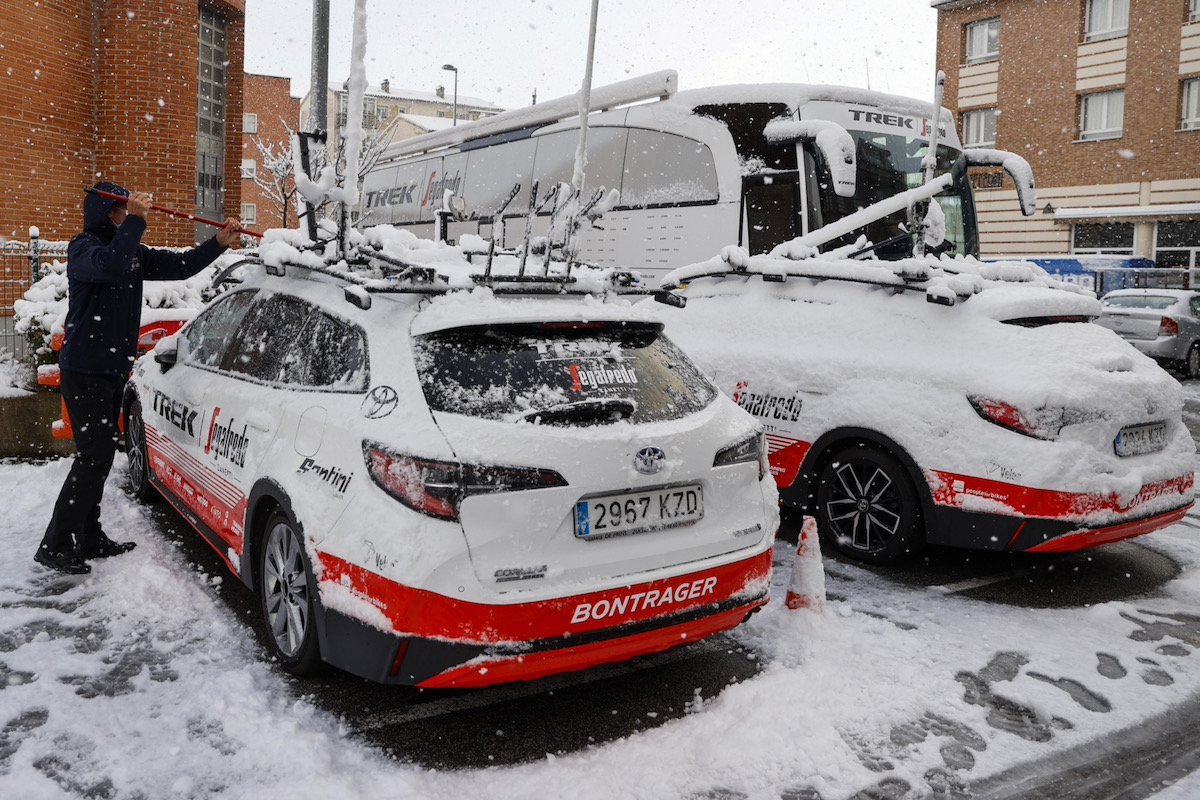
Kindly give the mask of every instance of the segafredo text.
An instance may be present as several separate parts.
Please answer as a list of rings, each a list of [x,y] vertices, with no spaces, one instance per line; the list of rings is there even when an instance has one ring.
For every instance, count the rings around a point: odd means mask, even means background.
[[[714,593],[717,582],[717,577],[707,577],[660,590],[654,589],[599,600],[593,603],[581,603],[576,606],[570,624],[577,624],[592,620],[600,620],[610,617],[650,609],[697,598]]]

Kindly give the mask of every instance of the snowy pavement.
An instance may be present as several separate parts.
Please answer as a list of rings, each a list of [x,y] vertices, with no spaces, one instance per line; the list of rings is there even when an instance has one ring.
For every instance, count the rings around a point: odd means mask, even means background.
[[[1181,565],[1180,575],[1147,595],[1065,609],[1015,607],[970,599],[967,594],[885,580],[846,562],[827,563],[829,601],[826,613],[790,612],[784,606],[794,547],[779,543],[770,606],[731,635],[766,661],[763,671],[713,697],[697,697],[686,715],[627,737],[513,766],[440,771],[417,766],[374,749],[272,667],[222,595],[243,590],[231,577],[191,566],[146,510],[123,492],[123,463],[113,470],[103,520],[113,538],[137,540],[139,548],[118,559],[97,562],[90,577],[70,578],[46,572],[30,559],[70,460],[42,464],[0,463],[0,489],[6,499],[0,535],[0,797],[249,798],[271,793],[303,798],[521,798],[569,794],[583,798],[844,798],[868,789],[873,797],[970,797],[971,787],[1028,762],[1049,763],[1116,732],[1140,726],[1200,693],[1200,513],[1134,544],[1161,553]],[[1187,782],[1163,794],[1172,800],[1191,797]]]

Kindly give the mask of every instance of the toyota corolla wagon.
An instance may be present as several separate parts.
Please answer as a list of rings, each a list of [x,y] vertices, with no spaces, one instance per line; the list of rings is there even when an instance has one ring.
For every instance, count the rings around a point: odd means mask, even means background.
[[[912,258],[888,263],[804,252],[751,257],[732,247],[722,257],[676,271],[663,282],[687,298],[686,308],[664,310],[667,329],[720,386],[766,426],[771,465],[784,505],[814,515],[824,541],[853,558],[876,564],[900,560],[928,544],[1007,552],[1056,552],[1094,546],[1147,533],[1180,520],[1193,502],[1194,441],[1182,422],[1182,397],[1179,382],[1112,332],[1088,322],[1101,313],[1098,301],[1050,278],[1036,265],[1014,262],[988,264],[971,258]]]
[[[633,304],[618,295],[576,291],[575,281],[505,284],[493,278],[455,289],[430,269],[369,280],[327,269],[284,265],[246,265],[246,278],[137,364],[124,401],[130,480],[140,498],[163,494],[260,599],[274,655],[295,674],[311,673],[325,662],[371,680],[433,687],[466,687],[542,676],[670,648],[737,625],[767,601],[771,550],[778,523],[778,496],[767,466],[762,426],[714,386],[664,333],[652,303]]]

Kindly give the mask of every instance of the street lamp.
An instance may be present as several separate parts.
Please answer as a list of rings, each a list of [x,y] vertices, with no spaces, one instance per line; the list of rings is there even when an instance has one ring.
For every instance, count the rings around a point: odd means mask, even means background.
[[[452,71],[454,75],[453,108],[453,126],[456,126],[457,122],[457,93],[458,71],[454,65],[446,64],[442,68],[443,70]]]

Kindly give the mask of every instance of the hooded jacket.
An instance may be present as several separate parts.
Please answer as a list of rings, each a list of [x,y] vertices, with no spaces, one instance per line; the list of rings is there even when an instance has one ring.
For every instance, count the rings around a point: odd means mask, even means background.
[[[108,217],[115,200],[89,192],[83,201],[84,230],[69,242],[67,263],[68,301],[64,340],[59,359],[60,368],[76,372],[127,377],[135,359],[143,303],[142,289],[144,280],[181,280],[197,274],[226,249],[213,238],[184,253],[150,248],[139,243],[147,225],[145,219],[129,213],[118,228]],[[100,181],[94,189],[127,196],[130,192],[115,184]]]

